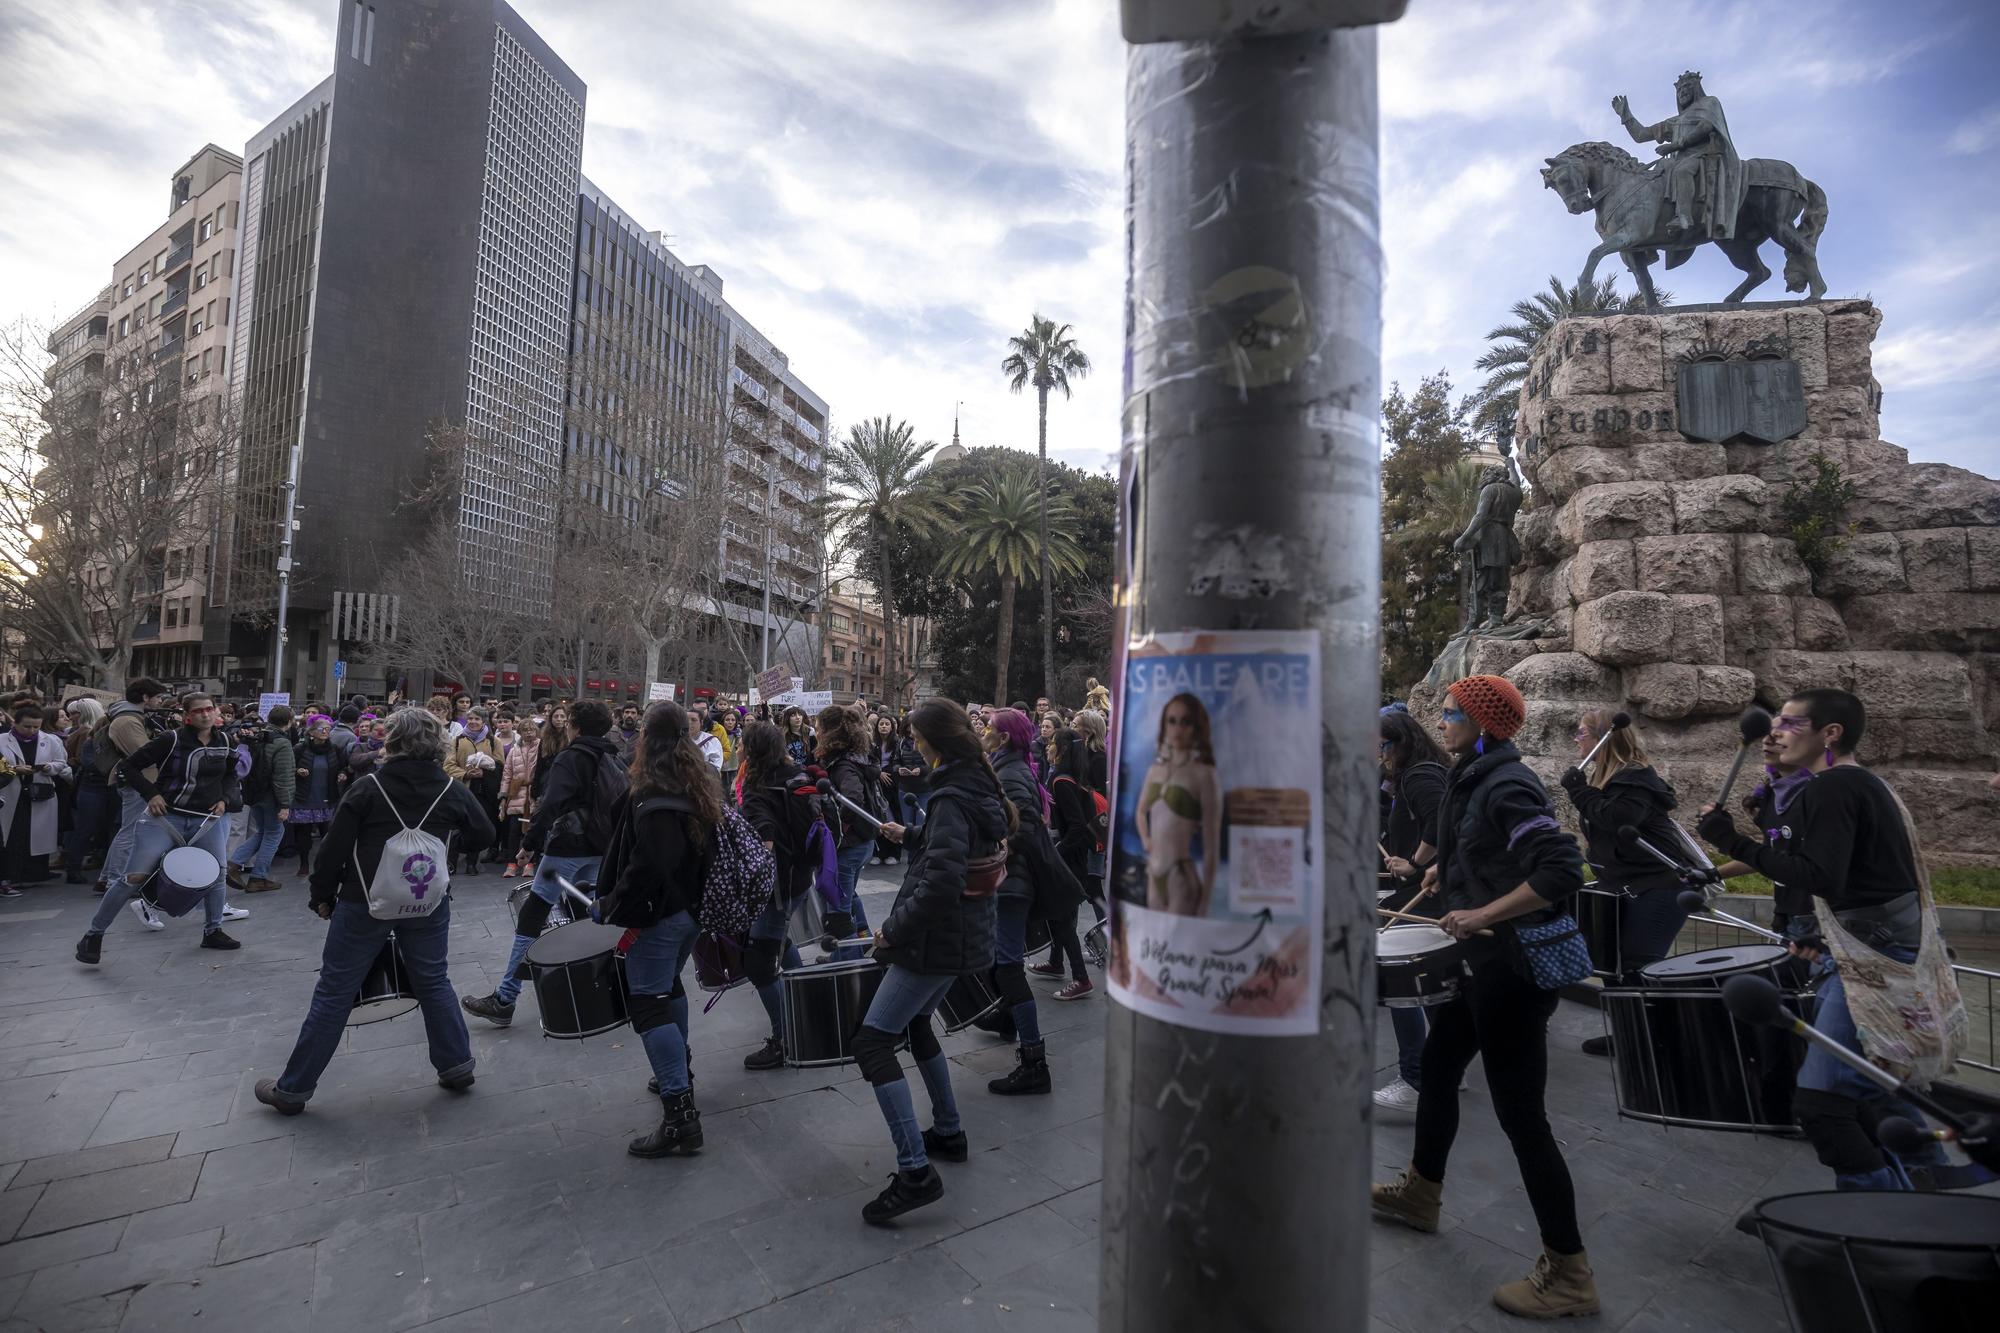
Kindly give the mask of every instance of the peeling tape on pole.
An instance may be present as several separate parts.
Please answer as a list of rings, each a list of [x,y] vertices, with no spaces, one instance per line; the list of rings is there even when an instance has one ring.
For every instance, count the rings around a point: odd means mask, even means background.
[[[1124,658],[1116,759],[1114,824],[1108,878],[1114,902],[1108,978],[1115,1001],[1174,1026],[1245,1035],[1292,1036],[1318,1032],[1324,881],[1320,639],[1311,630],[1166,633],[1129,643]]]

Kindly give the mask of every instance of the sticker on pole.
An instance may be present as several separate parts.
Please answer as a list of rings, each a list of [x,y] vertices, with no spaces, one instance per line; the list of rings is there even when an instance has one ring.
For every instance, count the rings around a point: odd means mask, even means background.
[[[1157,635],[1127,647],[1120,697],[1109,882],[1114,900],[1108,976],[1112,997],[1133,1010],[1179,1026],[1246,1035],[1303,1035],[1317,1032],[1323,883],[1319,638],[1307,630]]]

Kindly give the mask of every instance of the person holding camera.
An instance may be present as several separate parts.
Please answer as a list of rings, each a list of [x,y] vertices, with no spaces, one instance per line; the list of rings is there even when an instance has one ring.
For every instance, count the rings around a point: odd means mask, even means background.
[[[11,712],[11,730],[0,734],[0,898],[21,897],[20,884],[39,882],[50,878],[49,857],[57,848],[59,836],[58,784],[68,784],[73,778],[62,739],[43,730],[44,712],[38,704],[18,703]]]

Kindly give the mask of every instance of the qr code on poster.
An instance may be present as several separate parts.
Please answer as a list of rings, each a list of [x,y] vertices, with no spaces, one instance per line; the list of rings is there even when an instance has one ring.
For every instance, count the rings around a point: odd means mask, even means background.
[[[1303,831],[1295,828],[1239,825],[1231,828],[1229,863],[1232,908],[1238,912],[1256,912],[1268,908],[1279,914],[1302,911],[1304,883]]]

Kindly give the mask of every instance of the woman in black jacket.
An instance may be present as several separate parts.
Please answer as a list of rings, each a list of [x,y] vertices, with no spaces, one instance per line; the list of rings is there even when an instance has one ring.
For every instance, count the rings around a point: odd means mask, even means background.
[[[639,930],[626,955],[627,1000],[632,1024],[646,1051],[663,1105],[663,1120],[654,1132],[628,1143],[628,1152],[641,1158],[693,1154],[704,1145],[688,1074],[688,1003],[681,977],[698,932],[694,912],[722,810],[710,767],[693,741],[688,715],[678,704],[662,700],[647,709],[632,758],[629,789],[619,803],[610,842],[599,871],[600,894],[592,914],[605,923]]]
[[[896,780],[896,765],[900,744],[896,720],[886,713],[875,715],[869,722],[870,745],[868,759],[877,771],[876,782],[889,818],[895,820],[901,811]],[[896,864],[902,860],[899,846],[879,833],[876,838],[874,860],[876,864]]]
[[[1579,761],[1602,741],[1589,773],[1573,765],[1561,775],[1560,783],[1577,810],[1597,888],[1619,895],[1619,960],[1593,959],[1601,969],[1615,970],[1614,984],[1637,985],[1641,968],[1667,957],[1689,914],[1677,901],[1682,886],[1673,872],[1619,837],[1620,827],[1632,826],[1652,845],[1675,856],[1682,838],[1670,815],[1676,804],[1674,789],[1653,769],[1635,727],[1612,728],[1610,712],[1595,708],[1582,714],[1574,734]],[[1610,1055],[1610,1037],[1597,1036],[1581,1043],[1586,1054]]]
[[[928,799],[928,778],[929,768],[916,747],[907,716],[897,723],[898,742],[894,761],[897,798],[897,812],[906,828],[921,828]]]
[[[1436,820],[1446,789],[1446,755],[1407,710],[1383,709],[1380,716],[1379,756],[1384,794],[1387,799],[1381,830],[1386,866],[1399,892],[1384,902],[1391,907],[1408,909],[1419,915],[1442,915],[1434,899],[1424,896],[1412,906],[1408,900],[1417,890],[1418,880],[1435,859]],[[1389,1010],[1398,1049],[1398,1077],[1373,1095],[1380,1111],[1415,1114],[1421,1085],[1421,1056],[1428,1025],[1423,1008],[1397,1007]]]
[[[837,792],[862,810],[880,810],[879,778],[872,776],[867,735],[861,720],[845,706],[834,705],[822,710],[817,719],[817,758]],[[876,828],[842,807],[838,824],[840,835],[837,856],[839,887],[843,900],[839,911],[847,915],[849,931],[836,932],[862,934],[870,928],[859,892],[859,876],[873,854],[876,841]]]
[[[339,1044],[361,983],[394,930],[397,950],[422,1010],[431,1060],[442,1088],[461,1092],[473,1084],[474,1061],[465,1024],[447,974],[450,898],[448,889],[429,915],[382,920],[369,915],[368,890],[389,839],[409,826],[443,839],[447,856],[456,842],[482,843],[494,836],[492,824],[469,791],[448,777],[441,766],[446,744],[443,725],[429,711],[403,707],[389,720],[385,760],[377,770],[350,788],[328,825],[310,880],[310,909],[329,923],[318,981],[299,1037],[281,1078],[256,1083],[255,1098],[287,1116],[302,1112]]]
[[[1459,1125],[1458,1082],[1475,1055],[1482,1059],[1496,1118],[1510,1141],[1545,1249],[1527,1278],[1498,1287],[1493,1301],[1508,1313],[1538,1319],[1598,1313],[1599,1300],[1579,1232],[1573,1184],[1546,1115],[1547,1024],[1559,997],[1528,976],[1518,929],[1558,921],[1560,903],[1581,888],[1581,856],[1554,818],[1546,792],[1510,740],[1525,720],[1525,701],[1506,678],[1481,674],[1452,683],[1441,713],[1444,746],[1455,758],[1438,824],[1438,858],[1424,877],[1448,908],[1439,925],[1461,944],[1467,972],[1454,999],[1431,1007],[1411,1163],[1397,1181],[1370,1189],[1374,1215],[1430,1233],[1438,1230],[1445,1168]]]
[[[1085,783],[1087,772],[1083,743],[1076,730],[1058,729],[1050,743],[1053,776],[1049,784],[1056,846],[1064,864],[1080,886],[1087,886],[1092,878],[1088,861],[1096,846],[1095,803]],[[1080,1000],[1094,993],[1076,931],[1074,906],[1065,911],[1053,905],[1047,916],[1052,942],[1051,957],[1027,970],[1043,977],[1062,977],[1067,966],[1071,982],[1053,993],[1058,1002]]]
[[[874,957],[887,967],[853,1047],[858,1066],[872,1084],[896,1146],[898,1169],[887,1188],[863,1209],[863,1220],[878,1225],[942,1197],[942,1184],[929,1155],[965,1162],[970,1147],[960,1127],[946,1060],[929,1018],[956,977],[987,969],[993,958],[995,908],[992,884],[971,881],[968,872],[975,862],[993,857],[1018,823],[962,707],[947,700],[930,698],[909,715],[913,734],[926,762],[932,766],[930,814],[921,833],[891,825],[891,836],[906,838],[912,848],[902,887],[886,920],[874,937]],[[894,1049],[905,1031],[931,1101],[933,1126],[919,1132],[913,1100]]]
[[[1011,707],[989,710],[983,743],[1005,795],[1017,811],[1021,833],[1010,841],[1007,877],[1000,887],[996,926],[994,984],[1010,1014],[1019,1043],[1018,1066],[1007,1075],[989,1082],[989,1091],[1003,1096],[1049,1093],[1052,1084],[1034,996],[1026,980],[1027,927],[1031,918],[1054,916],[1053,904],[1039,903],[1029,842],[1042,834],[1045,821],[1041,790],[1030,767],[1030,750],[1037,740],[1036,728],[1024,713]]]
[[[816,798],[812,782],[789,757],[783,732],[773,722],[752,722],[743,730],[742,814],[772,853],[776,868],[776,892],[749,930],[743,966],[771,1020],[771,1034],[762,1048],[744,1057],[747,1070],[777,1069],[783,1065],[783,1007],[779,979],[779,958],[787,969],[801,966],[800,953],[789,937],[788,925],[793,905],[814,887],[815,870],[806,845],[815,819]]]

